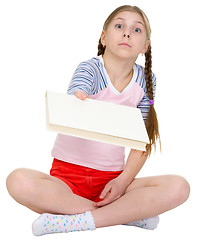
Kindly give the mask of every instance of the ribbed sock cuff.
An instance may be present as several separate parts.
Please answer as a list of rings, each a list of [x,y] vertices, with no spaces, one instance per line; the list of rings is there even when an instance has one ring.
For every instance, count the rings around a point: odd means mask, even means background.
[[[87,220],[88,218],[89,228],[91,230],[95,230],[96,228],[93,216],[92,217],[91,211],[86,211],[85,215],[86,213],[86,216]]]

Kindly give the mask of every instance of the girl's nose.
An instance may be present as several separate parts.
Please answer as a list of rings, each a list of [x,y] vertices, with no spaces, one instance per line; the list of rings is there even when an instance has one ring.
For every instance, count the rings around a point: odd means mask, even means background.
[[[130,38],[130,35],[129,34],[125,34],[125,32],[123,36],[129,38]]]

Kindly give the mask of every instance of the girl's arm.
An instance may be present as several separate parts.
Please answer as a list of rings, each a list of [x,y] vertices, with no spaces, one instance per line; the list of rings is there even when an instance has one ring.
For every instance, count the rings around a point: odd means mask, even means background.
[[[104,200],[103,201],[93,204],[97,207],[100,207],[108,204],[116,200],[122,196],[125,192],[127,188],[131,183],[139,172],[143,166],[146,160],[148,155],[147,152],[139,151],[140,150],[131,149],[131,150],[128,157],[124,171],[116,178],[111,181],[107,184],[106,185],[100,196],[100,198]]]
[[[131,149],[131,150],[128,157],[125,168],[121,175],[120,174],[120,178],[124,181],[127,186],[132,182],[143,166],[146,161],[146,160],[148,156],[147,152],[144,152],[139,150]]]

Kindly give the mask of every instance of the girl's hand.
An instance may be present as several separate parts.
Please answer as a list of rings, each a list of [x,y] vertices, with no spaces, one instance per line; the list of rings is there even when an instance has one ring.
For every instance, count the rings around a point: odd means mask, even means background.
[[[81,100],[85,100],[86,98],[90,98],[89,97],[85,92],[81,90],[77,90],[74,94],[75,96]]]
[[[120,180],[119,177],[114,179],[107,184],[106,185],[102,192],[100,196],[100,199],[104,199],[102,201],[95,203],[94,204],[95,207],[101,207],[110,203],[116,200],[122,196],[124,194],[127,187],[128,186],[124,184],[123,181]]]

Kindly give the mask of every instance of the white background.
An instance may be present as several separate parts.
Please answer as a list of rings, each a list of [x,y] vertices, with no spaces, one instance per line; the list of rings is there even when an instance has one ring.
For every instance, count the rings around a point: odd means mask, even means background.
[[[45,120],[45,108],[44,99],[46,90],[66,92],[69,82],[76,67],[81,61],[89,59],[97,54],[97,45],[105,18],[117,7],[124,4],[138,5],[148,14],[152,29],[153,71],[157,77],[157,88],[155,105],[159,120],[163,151],[152,155],[138,176],[158,175],[171,173],[182,175],[188,180],[191,186],[191,194],[189,200],[181,206],[160,216],[160,223],[158,229],[154,231],[148,231],[132,227],[119,226],[100,229],[92,232],[81,232],[45,236],[44,239],[78,239],[82,238],[95,239],[108,239],[127,236],[131,239],[183,239],[201,235],[200,229],[201,203],[201,136],[202,131],[201,124],[202,120],[201,107],[201,38],[200,34],[201,24],[201,8],[200,1],[194,0],[190,1],[130,0],[126,1],[122,0],[111,1],[79,0],[70,1],[66,0],[17,0],[3,0],[0,4],[0,110],[1,161],[0,176],[0,208],[1,234],[4,234],[4,239],[36,239],[31,232],[31,225],[38,215],[16,203],[7,193],[5,182],[8,174],[16,168],[23,167],[36,169],[48,173],[51,166],[52,160],[50,152],[57,134],[46,131]],[[143,64],[145,60],[141,56],[137,63]]]

